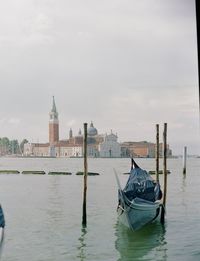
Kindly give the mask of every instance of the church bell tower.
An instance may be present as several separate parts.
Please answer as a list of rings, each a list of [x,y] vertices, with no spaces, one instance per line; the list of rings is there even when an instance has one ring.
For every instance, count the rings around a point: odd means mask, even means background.
[[[49,122],[49,140],[50,146],[53,145],[55,145],[59,140],[59,126],[58,113],[56,108],[54,96],[53,97],[53,101],[52,108],[49,114],[50,117]]]

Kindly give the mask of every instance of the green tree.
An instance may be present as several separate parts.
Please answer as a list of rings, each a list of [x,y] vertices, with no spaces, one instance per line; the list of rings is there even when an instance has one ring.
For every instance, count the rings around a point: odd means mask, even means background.
[[[24,149],[24,144],[28,143],[28,140],[27,139],[23,139],[21,143],[20,144],[20,151],[23,155]]]
[[[4,137],[0,139],[0,149],[1,155],[5,155],[9,153],[9,146],[10,142],[8,138],[6,137]]]
[[[9,153],[12,154],[19,154],[20,150],[18,140],[14,139],[15,140],[11,140],[9,144]]]

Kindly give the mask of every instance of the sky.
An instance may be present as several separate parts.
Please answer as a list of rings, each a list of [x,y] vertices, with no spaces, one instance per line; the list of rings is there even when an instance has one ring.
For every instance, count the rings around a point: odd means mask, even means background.
[[[7,136],[10,140],[15,138],[20,141],[25,137],[31,142],[48,142],[48,127],[49,113],[52,106],[52,96],[54,95],[59,116],[60,128],[60,139],[67,139],[71,127],[75,136],[78,132],[79,128],[83,129],[83,122],[93,122],[99,133],[117,133],[119,142],[128,141],[145,141],[155,142],[156,130],[155,125],[160,124],[160,139],[162,140],[163,125],[167,122],[167,141],[174,154],[182,154],[184,145],[188,147],[188,153],[200,155],[198,71],[195,6],[195,0],[86,0],[8,0],[0,2],[0,137]]]

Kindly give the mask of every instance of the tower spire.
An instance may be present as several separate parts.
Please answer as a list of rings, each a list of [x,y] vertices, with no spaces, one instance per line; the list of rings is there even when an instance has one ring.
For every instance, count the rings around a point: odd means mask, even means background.
[[[53,101],[52,108],[51,112],[57,113],[56,104],[55,103],[55,99],[53,95]]]
[[[56,108],[55,99],[53,95],[53,99],[52,108],[50,112],[50,120],[58,120],[58,113]]]
[[[69,134],[69,138],[70,140],[73,136],[72,128],[70,128]]]

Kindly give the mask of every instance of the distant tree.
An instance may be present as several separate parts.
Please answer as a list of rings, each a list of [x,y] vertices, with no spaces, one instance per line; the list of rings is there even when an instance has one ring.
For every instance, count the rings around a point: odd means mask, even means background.
[[[23,154],[24,146],[25,143],[28,143],[28,141],[27,139],[23,139],[21,143],[19,144],[18,140],[16,139],[10,140],[6,137],[2,137],[1,139],[0,137],[0,155],[17,154],[21,153],[22,154]]]
[[[0,151],[1,155],[5,155],[9,153],[9,148],[10,142],[8,138],[6,137],[4,137],[0,139]]]
[[[19,154],[20,150],[18,140],[14,139],[15,140],[11,140],[9,144],[9,153],[12,154]]]
[[[20,151],[23,155],[24,149],[24,144],[28,143],[28,140],[27,139],[23,139],[21,143],[20,144]]]

